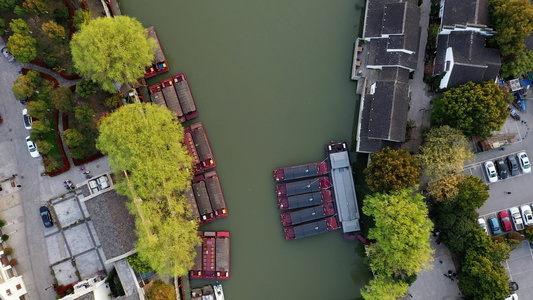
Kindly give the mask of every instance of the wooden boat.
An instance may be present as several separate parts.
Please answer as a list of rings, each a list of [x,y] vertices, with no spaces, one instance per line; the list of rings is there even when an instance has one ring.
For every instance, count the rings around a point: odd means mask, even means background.
[[[319,162],[300,165],[282,168],[279,168],[274,171],[274,177],[277,182],[309,178],[318,176],[323,175],[328,173],[327,163],[324,160],[323,162]]]
[[[328,176],[322,176],[320,177],[287,183],[276,184],[276,188],[278,197],[283,196],[292,196],[300,194],[304,194],[313,192],[317,192],[323,189],[326,189],[331,187],[330,181]]]
[[[289,226],[284,228],[285,236],[287,240],[297,239],[301,238],[315,235],[339,229],[339,226],[336,218],[333,216],[324,219],[303,224],[294,226]]]
[[[186,121],[185,117],[178,99],[178,96],[175,89],[174,90],[173,82],[171,78],[161,81],[162,91],[168,108],[173,111],[178,119],[179,123],[182,123]]]
[[[213,208],[216,219],[228,216],[228,212],[226,204],[223,193],[221,187],[218,175],[216,171],[211,171],[204,174],[204,176],[208,193],[212,208]]]
[[[325,218],[331,216],[335,214],[335,210],[332,202],[330,202],[325,204],[306,208],[298,210],[287,212],[281,214],[281,218],[283,226],[295,225],[312,221]]]
[[[161,106],[167,107],[164,96],[162,92],[161,84],[159,83],[158,83],[149,87],[150,96],[153,103],[154,103]]]
[[[216,245],[216,279],[230,279],[230,233],[226,231],[221,232],[217,232]]]
[[[199,175],[194,177],[192,183],[192,187],[194,192],[194,196],[196,200],[200,216],[200,225],[210,222],[215,220],[215,215],[210,202],[205,182],[203,175]]]
[[[156,41],[157,46],[155,50],[154,56],[154,60],[153,65],[145,70],[145,78],[149,78],[154,76],[168,71],[169,69],[168,65],[159,40],[154,26],[148,28],[148,36]]]
[[[197,174],[202,173],[207,170],[214,168],[216,164],[209,141],[206,134],[203,124],[199,122],[190,126],[190,129],[184,133],[190,132],[194,145],[195,150],[198,156],[198,163],[194,165],[194,173]],[[193,155],[193,153],[190,154]]]
[[[216,276],[216,232],[204,232],[202,240],[202,249],[203,247],[202,259],[204,275],[203,278],[210,279],[214,279]]]
[[[333,201],[332,194],[330,189],[323,189],[319,192],[309,193],[296,195],[292,196],[278,196],[278,203],[280,210],[284,210],[302,208],[318,205],[325,204]]]
[[[186,119],[190,120],[198,117],[198,114],[194,99],[189,85],[186,77],[184,72],[173,77],[174,87],[176,91],[184,114]]]

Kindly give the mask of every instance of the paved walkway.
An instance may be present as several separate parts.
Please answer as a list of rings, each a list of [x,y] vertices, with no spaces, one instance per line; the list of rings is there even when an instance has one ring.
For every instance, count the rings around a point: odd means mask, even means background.
[[[49,75],[54,77],[58,82],[60,86],[65,87],[69,87],[75,84],[80,81],[81,81],[81,79],[77,79],[73,80],[65,79],[55,72],[51,70],[34,64],[28,63],[20,63],[21,67],[23,68],[35,70]]]

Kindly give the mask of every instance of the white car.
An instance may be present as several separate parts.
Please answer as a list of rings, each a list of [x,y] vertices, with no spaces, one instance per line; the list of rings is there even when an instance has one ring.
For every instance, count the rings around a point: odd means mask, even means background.
[[[484,163],[484,166],[486,174],[490,183],[493,183],[498,181],[498,177],[494,163],[492,161],[488,161]]]
[[[27,130],[31,130],[32,128],[32,118],[33,117],[29,116],[27,109],[25,107],[22,112],[24,125]]]
[[[15,59],[12,54],[8,51],[7,47],[2,47],[0,50],[0,51],[6,58],[9,62],[14,62],[15,60]]]
[[[510,207],[509,210],[511,217],[513,223],[515,228],[517,231],[522,230],[524,229],[524,225],[522,217],[518,208],[519,207]]]
[[[525,225],[528,226],[532,226],[533,224],[533,214],[531,209],[529,205],[524,205],[520,207],[520,208],[524,222]]]
[[[527,154],[525,152],[521,152],[517,154],[519,165],[523,173],[527,173],[531,172],[531,165],[528,158]]]
[[[516,294],[512,294],[507,298],[504,300],[519,300],[518,295]]]
[[[487,225],[485,220],[483,219],[485,218],[479,218],[478,221],[480,228],[482,228],[487,234],[488,232]]]
[[[40,157],[40,155],[38,151],[37,147],[34,142],[30,140],[30,136],[27,136],[26,139],[27,146],[31,156],[34,158],[36,158]]]

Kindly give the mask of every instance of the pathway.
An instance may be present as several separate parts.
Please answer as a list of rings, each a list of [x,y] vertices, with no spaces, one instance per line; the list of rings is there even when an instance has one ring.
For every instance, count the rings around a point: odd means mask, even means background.
[[[60,86],[65,87],[69,87],[75,84],[77,84],[77,82],[81,81],[81,79],[77,79],[73,80],[65,79],[55,72],[49,69],[30,63],[20,63],[21,67],[24,68],[38,71],[44,73],[45,73],[55,78],[58,82]]]

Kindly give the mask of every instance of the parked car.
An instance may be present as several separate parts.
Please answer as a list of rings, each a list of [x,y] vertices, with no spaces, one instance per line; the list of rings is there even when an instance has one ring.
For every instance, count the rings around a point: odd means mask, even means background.
[[[523,222],[519,209],[516,207],[511,207],[509,210],[511,218],[513,222],[513,224],[516,230],[519,231],[524,229],[524,225]]]
[[[519,175],[519,169],[518,164],[514,156],[509,156],[506,158],[509,170],[510,175],[513,176]]]
[[[530,162],[526,153],[527,152],[521,152],[517,154],[517,156],[519,165],[523,173],[527,173],[531,172],[531,167]]]
[[[503,159],[498,159],[497,161],[496,159],[495,165],[500,179],[506,179],[509,175],[508,169],[507,165]]]
[[[497,182],[498,179],[496,170],[493,162],[492,161],[488,161],[484,163],[485,171],[489,181],[490,182],[492,183]]]
[[[45,206],[41,206],[40,209],[40,213],[43,223],[46,228],[49,228],[53,226],[53,222],[49,209]]]
[[[31,130],[32,128],[32,119],[31,115],[30,117],[26,108],[24,108],[22,112],[24,125],[27,130]]]
[[[34,158],[36,158],[40,157],[40,155],[38,151],[37,147],[34,142],[30,140],[30,136],[27,136],[26,139],[27,146],[31,156]]]
[[[520,207],[520,208],[524,222],[525,225],[528,226],[532,226],[533,224],[533,214],[531,209],[529,205],[524,205]]]
[[[501,223],[503,228],[502,227],[503,231],[508,231],[512,230],[511,222],[508,214],[507,211],[500,211],[498,214]]]
[[[1,48],[0,51],[6,58],[9,62],[14,62],[15,60],[14,56],[8,51],[7,46],[6,48],[5,46]]]
[[[519,288],[518,284],[515,282],[509,282],[509,286],[510,292],[511,294],[515,294],[516,292]]]
[[[518,295],[516,294],[512,294],[507,298],[504,300],[519,300]]]
[[[482,228],[487,234],[488,232],[487,225],[484,219],[483,218],[479,218],[478,221],[478,223],[481,229]]]
[[[488,218],[489,224],[491,228],[493,234],[496,235],[500,234],[501,232],[501,230],[499,222],[497,218],[493,216]]]

